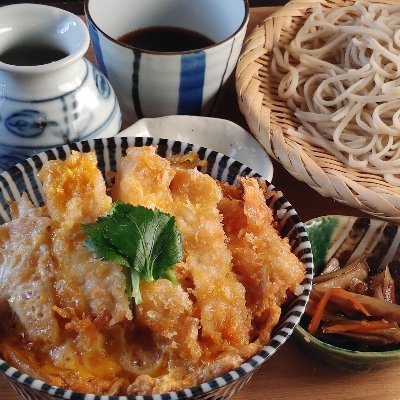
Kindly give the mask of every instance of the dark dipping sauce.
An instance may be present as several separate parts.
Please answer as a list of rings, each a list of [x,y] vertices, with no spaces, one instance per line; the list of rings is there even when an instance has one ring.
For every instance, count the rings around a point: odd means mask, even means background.
[[[48,64],[57,61],[66,57],[68,53],[61,49],[51,45],[28,41],[26,42],[20,42],[0,53],[0,61],[9,65],[22,66],[31,66]]]
[[[192,30],[182,28],[165,26],[161,26],[157,27],[151,27],[138,29],[130,32],[118,38],[119,41],[129,46],[149,51],[162,52],[180,52],[201,49],[215,44],[215,42],[206,36],[202,34]]]

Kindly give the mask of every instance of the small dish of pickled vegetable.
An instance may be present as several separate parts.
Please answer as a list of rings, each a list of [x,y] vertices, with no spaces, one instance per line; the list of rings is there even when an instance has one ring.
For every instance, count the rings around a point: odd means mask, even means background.
[[[313,219],[305,223],[312,247],[315,271],[312,289],[305,313],[294,334],[303,348],[319,358],[339,368],[348,368],[358,370],[377,369],[400,363],[400,226],[388,222],[375,219],[331,215]]]

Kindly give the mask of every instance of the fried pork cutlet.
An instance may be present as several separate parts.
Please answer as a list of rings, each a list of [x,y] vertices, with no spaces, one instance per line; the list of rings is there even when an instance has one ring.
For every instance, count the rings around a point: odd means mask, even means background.
[[[6,313],[9,306],[15,314],[23,330],[30,340],[42,342],[45,346],[57,344],[59,340],[59,329],[53,309],[55,302],[53,286],[53,265],[50,252],[51,246],[51,235],[50,231],[51,221],[44,208],[35,208],[29,200],[25,193],[20,202],[11,204],[13,220],[0,226],[0,302],[7,302],[8,306],[3,304],[2,311]],[[0,332],[10,318],[0,314],[2,320]]]
[[[169,187],[174,174],[169,161],[155,154],[155,148],[147,146],[145,147],[133,147],[127,149],[127,155],[121,160],[119,172],[116,175],[114,184],[111,191],[111,195],[114,200],[118,199],[133,205],[140,205],[152,209],[156,208],[162,211],[172,213],[172,199]]]
[[[154,282],[141,283],[142,303],[135,309],[136,323],[140,323],[151,329],[158,343],[169,343],[169,352],[173,352],[175,356],[170,358],[171,365],[176,364],[176,356],[187,364],[205,363],[199,370],[206,374],[205,370],[210,368],[207,362],[227,351],[237,350],[249,344],[250,319],[245,303],[245,293],[243,285],[238,281],[232,271],[231,256],[226,244],[227,239],[224,233],[217,205],[222,197],[221,190],[214,179],[194,169],[187,169],[186,164],[180,168],[179,160],[175,160],[173,165],[155,154],[155,148],[137,148],[128,150],[127,155],[121,162],[121,167],[116,177],[116,183],[112,191],[113,199],[160,209],[175,216],[178,228],[183,235],[184,261],[175,267],[181,286],[175,287],[165,279]],[[135,393],[144,382],[153,391],[176,388],[176,382],[185,378],[190,383],[194,383],[199,372],[189,375],[186,369],[179,374],[180,369],[175,366],[166,376],[158,378],[146,377],[139,378],[130,386],[130,393]],[[236,354],[233,358],[238,366],[241,358]],[[220,365],[226,365],[227,359]]]
[[[194,169],[180,169],[178,161],[172,168],[170,162],[155,154],[155,149],[150,147],[128,149],[127,155],[121,162],[120,172],[117,174],[115,187],[112,193],[114,198],[135,204],[140,204],[150,208],[156,207],[175,216],[178,228],[183,235],[186,268],[193,282],[193,292],[196,299],[194,307],[194,316],[201,321],[201,340],[204,344],[204,348],[214,356],[227,349],[238,348],[248,343],[250,322],[245,303],[244,288],[235,278],[232,272],[231,257],[226,245],[226,239],[217,205],[222,196],[221,191],[214,179]],[[178,331],[183,326],[180,322],[173,330]]]
[[[85,237],[81,227],[83,223],[93,222],[108,211],[111,205],[111,199],[106,193],[106,186],[101,173],[97,167],[97,160],[94,153],[82,154],[74,151],[66,161],[54,160],[47,162],[39,173],[39,177],[42,182],[49,214],[53,222],[53,251],[55,283],[55,287],[60,307],[74,311],[78,317],[87,316],[104,319],[111,325],[126,319],[131,319],[132,315],[126,293],[126,279],[121,266],[117,264],[96,259],[83,245]]]
[[[251,310],[253,327],[261,342],[267,341],[273,328],[279,320],[282,304],[286,300],[288,292],[293,293],[304,277],[305,267],[291,251],[288,240],[280,237],[273,223],[272,210],[266,205],[264,196],[256,179],[252,178],[242,178],[240,181],[241,185],[236,187],[222,185],[224,192],[224,198],[219,204],[219,208],[223,216],[223,223],[229,239],[228,246],[232,254],[235,272],[246,289],[246,295],[247,307]]]
[[[201,354],[198,340],[199,320],[193,316],[192,303],[187,294],[179,286],[175,287],[168,281],[163,278],[157,281],[141,284],[142,302],[135,310],[137,321],[150,328],[159,343],[167,343],[183,358],[187,357],[191,360],[197,360]],[[121,161],[119,172],[116,177],[112,193],[114,200],[120,200],[135,205],[139,204],[148,208],[157,208],[165,212],[173,213],[174,205],[172,196],[169,187],[175,173],[168,161],[155,154],[155,147],[129,148],[127,154]]]
[[[184,237],[184,243],[185,260],[191,275],[193,283],[193,292],[195,299],[195,314],[200,319],[201,327],[201,341],[205,354],[213,359],[222,352],[243,347],[249,343],[250,318],[246,308],[244,287],[236,278],[232,270],[231,255],[228,249],[220,215],[217,206],[222,197],[221,190],[214,179],[196,170],[182,170],[178,169],[171,184],[171,190],[174,201],[174,214],[177,220],[177,224]]]

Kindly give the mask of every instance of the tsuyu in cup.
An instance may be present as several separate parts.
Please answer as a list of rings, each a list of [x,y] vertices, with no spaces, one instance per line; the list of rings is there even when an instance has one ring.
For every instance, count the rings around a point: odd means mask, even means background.
[[[117,95],[125,121],[131,123],[143,117],[155,117],[178,114],[187,115],[212,115],[221,94],[221,90],[234,69],[241,49],[249,17],[248,0],[85,0],[85,11],[98,66],[110,81]],[[209,38],[213,43],[205,47],[189,50],[167,52],[163,51],[148,50],[123,43],[120,38],[130,32],[155,27],[169,27],[192,30]]]

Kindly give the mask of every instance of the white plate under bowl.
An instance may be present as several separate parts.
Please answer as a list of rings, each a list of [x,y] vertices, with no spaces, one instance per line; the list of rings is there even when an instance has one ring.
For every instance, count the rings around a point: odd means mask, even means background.
[[[270,158],[265,150],[251,134],[238,125],[230,121],[222,119],[207,117],[173,115],[169,116],[156,118],[145,118],[140,120],[124,130],[120,132],[117,136],[147,137],[171,139],[206,147],[219,152],[233,158],[249,167],[260,174],[268,182],[272,182],[273,172],[273,166]]]

